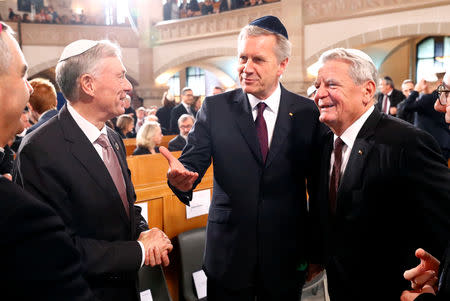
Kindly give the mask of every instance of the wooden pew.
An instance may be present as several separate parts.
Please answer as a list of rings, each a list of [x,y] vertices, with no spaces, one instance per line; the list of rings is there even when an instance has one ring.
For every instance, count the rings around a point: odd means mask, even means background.
[[[126,150],[126,154],[127,156],[131,156],[136,147],[136,138],[128,138],[123,140]],[[161,144],[161,146],[165,146],[167,149],[169,141],[175,137],[177,136],[175,135],[165,135],[167,136],[163,136]]]
[[[131,171],[131,177],[135,188],[137,199],[136,204],[148,209],[142,214],[148,217],[149,228],[156,227],[162,229],[171,240],[180,233],[188,230],[205,226],[207,221],[207,214],[189,219],[186,218],[186,206],[178,200],[168,186],[166,176],[168,168],[167,160],[160,154],[132,156],[127,157],[128,166]],[[177,249],[170,254],[171,264],[169,267],[164,269],[170,293],[174,301],[178,301],[178,278],[180,271],[177,255]],[[201,182],[195,191],[209,189],[212,197],[213,177],[213,169],[212,165],[207,171]],[[182,152],[173,152],[174,156],[178,158]]]

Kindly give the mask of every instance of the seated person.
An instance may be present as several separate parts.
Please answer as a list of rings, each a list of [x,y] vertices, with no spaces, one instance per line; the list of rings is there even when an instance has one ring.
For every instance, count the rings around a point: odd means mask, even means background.
[[[192,127],[195,121],[194,117],[192,115],[188,114],[182,114],[178,120],[178,125],[180,132],[180,134],[178,135],[169,142],[168,147],[169,151],[179,151],[183,150],[184,146],[186,145],[187,139],[188,134]]]
[[[35,130],[54,116],[58,114],[57,107],[57,95],[56,90],[54,86],[49,80],[42,78],[36,78],[30,81],[33,91],[30,97],[28,105],[29,111],[34,120],[38,120],[34,125],[27,129],[26,134],[28,134]]]
[[[134,118],[126,114],[123,114],[118,117],[116,124],[116,131],[118,132],[122,139],[130,138],[134,138],[135,136],[133,129],[134,131]]]
[[[204,15],[213,14],[214,12],[214,8],[211,0],[205,0],[201,8],[201,12],[203,16]]]
[[[163,135],[160,127],[159,123],[152,121],[147,122],[142,126],[137,134],[136,142],[137,148],[134,150],[133,155],[154,154],[159,152],[159,146],[162,140]]]

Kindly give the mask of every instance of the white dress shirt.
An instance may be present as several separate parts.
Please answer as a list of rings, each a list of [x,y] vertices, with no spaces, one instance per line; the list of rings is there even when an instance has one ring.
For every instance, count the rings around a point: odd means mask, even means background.
[[[350,154],[357,136],[361,129],[364,124],[374,109],[374,106],[369,109],[358,119],[349,127],[348,127],[340,137],[345,144],[342,149],[341,180],[343,176],[350,156]],[[331,179],[331,175],[334,162],[334,150],[331,155],[330,162],[330,167],[329,174]],[[334,135],[333,146],[338,136]]]
[[[278,112],[280,101],[281,95],[281,91],[280,84],[278,84],[276,90],[268,98],[264,100],[260,100],[251,94],[247,93],[251,109],[252,109],[253,120],[255,121],[257,117],[257,106],[259,102],[264,102],[267,106],[264,111],[263,114],[267,126],[268,136],[268,142],[269,150],[271,143],[274,129]]]
[[[103,162],[103,155],[102,146],[96,142],[96,141],[101,134],[105,134],[107,137],[107,132],[106,125],[100,130],[93,124],[91,123],[83,117],[71,106],[69,102],[67,102],[67,108],[70,114],[82,131],[86,136],[92,144],[102,160]],[[143,266],[145,259],[145,249],[143,243],[137,241],[141,248],[142,254],[141,267]]]

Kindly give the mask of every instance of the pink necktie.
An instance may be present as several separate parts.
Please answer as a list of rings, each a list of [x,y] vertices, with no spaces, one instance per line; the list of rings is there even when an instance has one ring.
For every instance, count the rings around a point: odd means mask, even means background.
[[[103,160],[111,176],[119,194],[126,212],[127,216],[129,216],[129,205],[127,195],[125,182],[123,177],[122,170],[115,152],[114,152],[108,138],[105,134],[101,134],[96,141],[102,148]]]
[[[336,212],[336,207],[337,193],[339,185],[340,179],[342,160],[342,149],[345,144],[342,139],[338,137],[335,142],[334,151],[334,162],[331,176],[330,181],[329,192],[330,210],[334,215]]]
[[[258,114],[257,112],[257,117],[255,121],[255,125],[259,142],[263,160],[265,163],[266,159],[268,151],[268,137],[267,126],[264,118],[263,113],[267,105],[263,102],[259,102],[257,106]]]
[[[389,110],[388,106],[387,108],[388,104],[388,97],[389,96],[385,95],[384,96],[382,107],[382,111],[387,114],[388,114]]]

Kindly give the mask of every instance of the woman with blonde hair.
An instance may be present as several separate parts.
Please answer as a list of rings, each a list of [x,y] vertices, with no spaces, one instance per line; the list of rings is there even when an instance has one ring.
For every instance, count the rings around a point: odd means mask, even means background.
[[[160,124],[153,121],[144,123],[137,134],[136,143],[137,146],[132,155],[154,154],[159,152],[159,146],[162,140],[163,135],[162,134]]]

